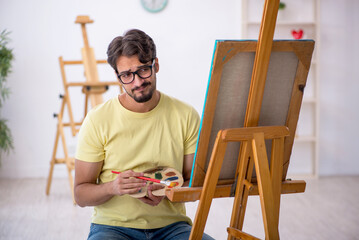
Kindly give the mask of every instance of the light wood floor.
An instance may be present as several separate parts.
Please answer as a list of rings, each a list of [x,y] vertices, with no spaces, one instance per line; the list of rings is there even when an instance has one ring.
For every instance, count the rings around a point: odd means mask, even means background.
[[[0,179],[0,240],[12,240],[67,239],[71,240],[86,239],[90,222],[92,208],[81,208],[72,204],[68,183],[66,179],[54,179],[50,196],[45,195],[46,179],[20,179],[14,180]],[[331,177],[307,180],[307,188],[304,194],[283,195],[281,199],[280,234],[282,239],[298,240],[319,239],[346,239],[351,240],[359,239],[359,176],[356,177]],[[226,239],[226,228],[229,222],[233,200],[229,198],[215,199],[212,205],[205,231],[216,239]],[[246,215],[244,230],[256,236],[263,238],[264,234],[259,201],[258,197],[250,197]],[[187,213],[193,220],[198,202],[187,203]]]

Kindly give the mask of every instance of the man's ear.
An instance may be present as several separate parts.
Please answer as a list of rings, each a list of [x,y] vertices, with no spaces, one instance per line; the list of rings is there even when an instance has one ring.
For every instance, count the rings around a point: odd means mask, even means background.
[[[158,73],[159,69],[159,62],[157,57],[155,60],[154,69],[155,67],[155,73]]]

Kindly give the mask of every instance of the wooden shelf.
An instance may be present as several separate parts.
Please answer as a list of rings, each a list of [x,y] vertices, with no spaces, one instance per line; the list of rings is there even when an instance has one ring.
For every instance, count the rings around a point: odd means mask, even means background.
[[[316,137],[317,136],[295,136],[295,142],[315,142],[317,140]]]
[[[317,24],[314,22],[284,22],[278,21],[276,24],[277,28],[279,26],[297,26],[295,27],[302,26],[311,26],[313,27]],[[259,25],[262,23],[255,21],[250,21],[245,24],[249,25]]]
[[[314,97],[306,97],[308,98],[303,98],[303,103],[316,103],[317,101],[318,100]]]

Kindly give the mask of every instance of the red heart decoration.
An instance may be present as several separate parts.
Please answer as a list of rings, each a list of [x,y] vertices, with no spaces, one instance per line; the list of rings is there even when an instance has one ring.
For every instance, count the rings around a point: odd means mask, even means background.
[[[303,36],[304,31],[301,29],[299,29],[299,31],[292,30],[292,35],[294,39],[301,39]]]

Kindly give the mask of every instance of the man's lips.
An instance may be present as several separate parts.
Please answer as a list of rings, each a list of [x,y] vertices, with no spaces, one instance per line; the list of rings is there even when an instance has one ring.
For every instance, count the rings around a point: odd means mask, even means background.
[[[132,92],[137,91],[141,91],[145,90],[145,88],[149,85],[151,84],[149,82],[145,82],[140,86],[136,87],[132,89]]]

